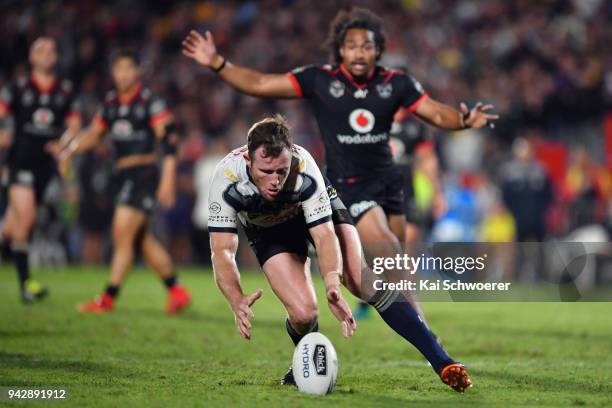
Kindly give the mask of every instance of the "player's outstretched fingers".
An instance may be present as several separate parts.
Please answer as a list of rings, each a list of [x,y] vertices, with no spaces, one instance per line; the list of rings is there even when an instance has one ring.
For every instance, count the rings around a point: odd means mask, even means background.
[[[205,33],[205,37],[202,39],[204,39],[208,42],[214,43],[214,38],[212,34],[208,29]],[[200,38],[202,38],[201,35]],[[198,34],[199,36],[199,33]]]
[[[460,109],[463,114],[467,114],[469,113],[469,109],[465,103],[463,102],[461,102],[460,105]]]
[[[253,305],[255,301],[256,301],[261,297],[263,293],[262,289],[258,289],[257,291],[247,297],[247,304],[249,307]]]

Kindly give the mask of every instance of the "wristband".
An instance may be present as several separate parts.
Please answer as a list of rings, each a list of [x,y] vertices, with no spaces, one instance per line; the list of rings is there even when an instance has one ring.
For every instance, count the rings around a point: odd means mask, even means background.
[[[217,75],[225,66],[227,61],[224,57],[220,57],[223,58],[223,62],[222,63],[219,67],[215,68],[211,66],[211,68]]]

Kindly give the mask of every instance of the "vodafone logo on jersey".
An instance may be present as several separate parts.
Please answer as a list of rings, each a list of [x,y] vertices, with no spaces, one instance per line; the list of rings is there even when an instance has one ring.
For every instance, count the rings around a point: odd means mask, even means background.
[[[349,116],[349,123],[352,128],[357,132],[362,133],[367,133],[371,131],[374,127],[375,122],[375,118],[373,114],[369,110],[363,109],[354,109]]]
[[[54,118],[54,114],[50,109],[46,108],[38,108],[33,114],[33,121],[36,127],[42,128],[46,128],[50,126],[53,122]]]

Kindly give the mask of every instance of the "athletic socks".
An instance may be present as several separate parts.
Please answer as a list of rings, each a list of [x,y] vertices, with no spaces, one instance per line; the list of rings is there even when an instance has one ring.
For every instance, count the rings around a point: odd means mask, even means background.
[[[415,310],[401,292],[384,291],[377,293],[376,297],[368,303],[374,306],[387,325],[418,349],[426,358],[439,375],[443,368],[454,361],[446,352],[438,342]]]
[[[307,334],[311,332],[317,332],[318,330],[318,321],[315,321],[314,325],[312,326],[310,330],[305,333],[301,334],[296,331],[292,326],[288,319],[286,319],[285,324],[286,322],[286,326],[287,332],[296,346],[303,337]]]
[[[28,257],[28,244],[13,243],[11,249],[12,249],[13,257],[17,271],[18,276],[21,289],[24,289],[25,282],[30,278],[29,264]]]
[[[11,242],[0,235],[0,257],[3,262],[5,262],[11,259],[12,255],[11,244]]]
[[[120,286],[117,286],[111,285],[110,284],[106,287],[105,292],[105,293],[113,299],[115,299],[118,295],[120,290]]]
[[[175,275],[171,276],[171,277],[163,279],[164,284],[167,289],[170,289],[178,283],[177,276]]]

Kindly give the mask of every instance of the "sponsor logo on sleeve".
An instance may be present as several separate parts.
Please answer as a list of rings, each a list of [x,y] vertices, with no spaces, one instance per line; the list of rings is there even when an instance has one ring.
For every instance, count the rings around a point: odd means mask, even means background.
[[[212,202],[209,206],[209,211],[213,214],[218,214],[221,210],[221,205],[217,202]]]

